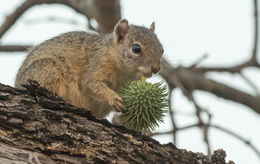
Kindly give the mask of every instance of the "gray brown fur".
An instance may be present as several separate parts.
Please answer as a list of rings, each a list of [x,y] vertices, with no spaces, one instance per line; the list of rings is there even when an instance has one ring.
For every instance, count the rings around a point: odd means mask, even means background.
[[[92,34],[85,32],[69,32],[53,38],[42,43],[33,49],[26,58],[18,72],[16,79],[15,86],[21,89],[21,85],[27,83],[29,78],[37,81],[49,90],[57,94],[67,101],[76,106],[83,107],[92,111],[95,116],[102,118],[106,116],[111,110],[115,110],[120,111],[124,109],[120,98],[117,93],[118,90],[123,83],[134,80],[139,79],[143,76],[149,77],[154,73],[158,72],[160,68],[160,61],[162,54],[162,46],[154,32],[154,24],[152,24],[150,29],[143,27],[133,25],[129,26],[127,20],[123,19],[117,24],[113,33],[105,35],[97,34]],[[141,53],[137,54],[132,51],[132,46],[136,43],[140,44],[142,49]]]

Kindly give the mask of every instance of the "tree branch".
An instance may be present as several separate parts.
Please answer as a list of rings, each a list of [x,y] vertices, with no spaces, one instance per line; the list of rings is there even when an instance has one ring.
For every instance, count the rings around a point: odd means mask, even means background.
[[[0,31],[0,40],[2,37],[10,28],[23,13],[32,6],[35,4],[33,3],[37,3],[37,1],[27,0],[22,4],[22,5],[17,8],[14,12],[6,17],[6,19],[2,25],[1,24]]]
[[[151,138],[142,134],[125,128],[125,127],[113,125],[106,120],[100,120],[92,116],[91,112],[82,108],[78,108],[66,103],[60,98],[54,95],[45,89],[40,87],[35,81],[30,81],[30,84],[25,86],[28,90],[21,90],[0,84],[0,163],[13,161],[19,159],[19,161],[30,162],[32,159],[41,163],[69,163],[149,163],[180,163],[184,164],[197,163],[207,164],[214,163],[225,163],[225,152],[219,150],[215,152],[213,161],[200,153],[194,153],[178,149],[171,143],[163,145]],[[218,156],[219,152],[224,155]]]
[[[160,72],[160,75],[171,85],[176,87],[177,86],[173,79],[177,78],[187,90],[199,90],[206,91],[215,95],[219,97],[239,103],[244,105],[248,107],[258,114],[260,114],[260,97],[256,97],[244,92],[238,90],[221,83],[208,79],[202,74],[198,72],[192,71],[188,68],[179,67],[175,68],[172,67],[167,61],[163,59],[162,62],[162,68]]]
[[[36,5],[45,4],[61,4],[65,5],[86,16],[86,18],[92,18],[96,19],[99,25],[99,31],[106,33],[112,31],[116,23],[121,17],[119,0],[105,0],[107,1],[99,0],[94,1],[92,0],[86,0],[90,2],[88,4],[85,0],[27,0],[19,6],[14,12],[7,16],[6,20],[3,23],[0,28],[0,40],[3,36],[12,26],[18,20],[22,14],[32,7]]]
[[[32,46],[26,45],[0,45],[0,52],[25,52],[29,50]]]

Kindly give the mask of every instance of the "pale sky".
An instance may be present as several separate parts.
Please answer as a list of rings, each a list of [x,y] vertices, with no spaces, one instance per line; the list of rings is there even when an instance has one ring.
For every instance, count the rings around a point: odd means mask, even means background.
[[[166,58],[176,65],[187,65],[191,64],[204,54],[208,53],[209,57],[201,64],[211,66],[233,65],[248,59],[252,49],[253,33],[252,1],[238,0],[166,0],[162,1],[150,0],[122,0],[122,16],[127,19],[130,23],[149,27],[152,22],[156,21],[156,32],[164,47]],[[86,30],[85,19],[67,7],[60,5],[44,5],[33,8],[24,14],[20,20],[4,37],[0,42],[3,43],[12,43],[37,44],[52,37],[68,31],[77,30]],[[239,104],[216,97],[208,93],[197,91],[194,96],[201,106],[209,110],[213,115],[213,123],[226,127],[248,139],[256,146],[260,149],[260,116],[256,114],[246,107]],[[223,148],[227,153],[227,159],[231,159],[237,163],[243,163],[258,164],[260,160],[245,144],[230,136],[217,130],[210,129],[210,138],[212,149]],[[27,53],[0,53],[0,83],[13,85],[16,73],[24,58]],[[179,132],[177,148],[206,153],[206,148],[202,139],[202,134],[200,130],[195,128],[187,131]],[[208,77],[250,93],[254,93],[252,89],[247,84],[239,75],[232,75],[228,73],[212,73],[207,75]],[[178,89],[174,91],[173,100],[173,106],[180,113],[194,113],[194,108],[187,98],[182,96],[182,93]],[[0,1],[0,25],[3,21],[5,15],[9,13],[23,1],[18,0],[13,0],[9,1]],[[40,21],[34,24],[27,24],[31,20],[42,20],[50,16],[59,17],[77,21],[76,25],[60,23],[46,22]],[[258,69],[250,68],[243,71],[259,88],[260,74]],[[195,122],[196,118],[192,116],[187,116],[180,114],[177,117],[177,122],[179,126]],[[162,124],[158,130],[163,131],[169,130],[171,127],[169,118],[166,118],[164,124]],[[171,141],[171,136],[154,137],[162,143],[167,143]],[[161,79],[152,77],[149,81],[155,82]]]

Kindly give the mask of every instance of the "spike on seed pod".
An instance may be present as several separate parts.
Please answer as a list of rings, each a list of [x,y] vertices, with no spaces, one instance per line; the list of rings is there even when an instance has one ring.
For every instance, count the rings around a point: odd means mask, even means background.
[[[133,129],[142,132],[147,132],[153,130],[158,126],[160,122],[163,122],[163,118],[166,111],[167,110],[163,110],[168,106],[168,102],[166,98],[168,94],[165,86],[163,86],[163,82],[153,84],[149,83],[144,80],[139,80],[128,83],[121,88],[119,94],[122,99],[123,99],[123,103],[126,108],[121,116],[121,120],[123,121],[124,125],[131,129]]]

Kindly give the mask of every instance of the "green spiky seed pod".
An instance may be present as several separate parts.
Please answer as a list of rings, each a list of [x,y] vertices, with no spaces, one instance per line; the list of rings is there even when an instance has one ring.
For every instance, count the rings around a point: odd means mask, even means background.
[[[126,127],[142,132],[147,132],[155,129],[155,127],[158,127],[159,122],[163,122],[164,113],[167,111],[163,109],[168,106],[168,102],[166,98],[167,94],[166,87],[162,85],[162,82],[153,84],[149,83],[144,80],[139,80],[128,83],[121,88],[119,94],[123,100],[123,104],[126,108],[121,116],[121,119]]]

